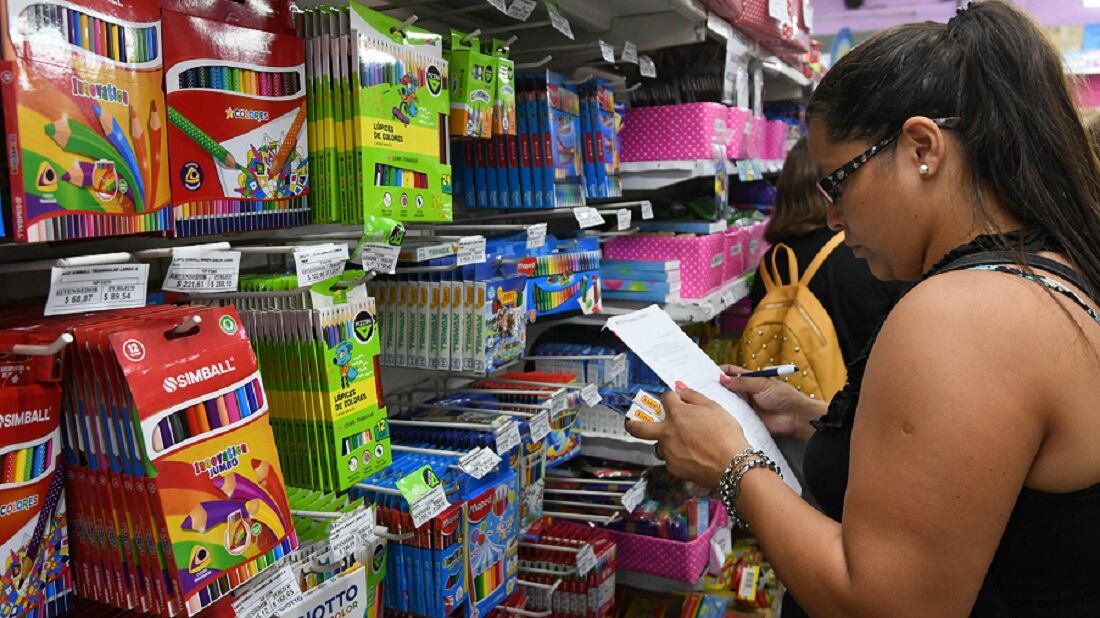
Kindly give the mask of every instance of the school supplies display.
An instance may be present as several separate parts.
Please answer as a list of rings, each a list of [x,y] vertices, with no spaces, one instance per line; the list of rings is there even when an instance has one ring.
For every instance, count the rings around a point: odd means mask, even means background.
[[[527,533],[533,543],[520,545],[520,570],[525,580],[541,584],[551,585],[559,579],[563,582],[554,595],[546,595],[543,589],[532,589],[528,608],[535,610],[551,610],[555,616],[580,616],[592,618],[615,616],[615,575],[617,548],[606,531],[570,521],[544,520]],[[578,572],[578,567],[582,562],[576,555],[583,551],[590,551],[595,559],[588,572]]]
[[[578,310],[585,314],[598,313],[602,305],[599,240],[594,237],[582,237],[574,239],[560,239],[548,237],[545,246],[533,252],[536,262],[534,273],[528,283],[528,303],[532,321],[539,316],[551,315]]]
[[[310,177],[303,40],[286,32],[274,12],[268,21],[249,28],[238,25],[243,6],[223,0],[197,8],[193,3],[170,1],[164,3],[163,23],[167,33],[164,50],[170,168],[177,236],[189,236],[309,224],[308,196]]]
[[[7,141],[13,153],[7,162],[10,181],[14,239],[18,242],[37,242],[172,230],[167,144],[164,128],[166,107],[162,90],[161,25],[158,7],[150,3],[115,3],[97,0],[79,5],[64,1],[41,3],[4,2],[3,74],[7,77],[0,82]]]
[[[615,111],[614,93],[603,80],[595,80],[590,84],[583,84],[579,89],[581,126],[584,144],[584,176],[588,199],[601,199],[622,197],[622,188],[620,170],[620,154],[616,136],[622,118]]]
[[[568,384],[576,382],[576,375],[569,373],[518,372],[508,372],[496,377],[474,382],[474,386],[484,389],[497,389],[501,391],[494,395],[501,403],[503,409],[524,410],[524,405],[543,405],[549,414],[550,431],[546,438],[546,466],[551,467],[562,464],[580,453],[581,437],[577,429],[577,421],[582,400],[578,389],[558,389],[548,384]],[[514,408],[509,408],[509,404],[522,404]]]

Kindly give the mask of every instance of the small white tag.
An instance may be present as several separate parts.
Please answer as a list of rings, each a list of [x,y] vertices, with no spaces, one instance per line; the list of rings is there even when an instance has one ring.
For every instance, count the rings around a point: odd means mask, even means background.
[[[575,207],[574,212],[575,217],[581,229],[595,227],[604,224],[605,221],[601,214],[595,208],[589,207]]]
[[[212,251],[194,247],[180,247],[172,250],[172,259],[162,285],[163,291],[194,292],[220,292],[235,291],[238,286],[240,251]]]
[[[382,243],[364,242],[361,246],[361,261],[364,270],[388,274],[394,274],[396,266],[398,262],[400,251],[400,247]]]
[[[442,484],[438,484],[420,497],[420,498],[410,505],[410,513],[414,523],[414,527],[418,528],[447,509],[450,505],[446,497],[446,494]]]
[[[649,220],[654,217],[653,208],[651,202],[647,201],[644,201],[641,206],[642,220]]]
[[[326,244],[296,247],[294,253],[298,287],[305,287],[343,273],[348,257],[348,249],[346,244],[327,243]]]
[[[536,0],[514,0],[506,12],[507,15],[521,21],[527,21],[537,5]]]
[[[501,461],[500,457],[490,449],[479,447],[463,455],[459,459],[459,467],[467,474],[476,479],[480,479],[497,467]]]
[[[599,392],[597,384],[586,384],[581,390],[581,397],[585,404],[590,407],[596,406],[602,401],[602,397]]]
[[[496,453],[502,458],[512,449],[520,445],[521,439],[518,424],[513,420],[509,419],[497,428],[495,433],[496,441]]]
[[[645,499],[645,494],[647,487],[647,480],[642,478],[622,495],[621,502],[627,512],[633,512]]]
[[[567,410],[567,395],[564,393],[556,393],[550,400],[550,412],[555,415]]]
[[[638,64],[639,60],[636,45],[630,41],[625,41],[623,51],[621,57],[621,61],[625,63],[631,63]]]
[[[631,224],[632,214],[629,209],[621,209],[616,212],[617,222],[617,230],[622,231],[628,230]]]
[[[46,316],[125,308],[141,307],[145,305],[149,270],[149,264],[119,264],[99,266],[52,268],[50,290],[44,312]]]
[[[232,603],[233,609],[237,616],[270,616],[281,613],[302,601],[304,597],[289,565],[285,565],[261,586],[252,590]]]
[[[461,238],[458,242],[457,259],[457,266],[463,266],[473,264],[482,263],[486,261],[486,240],[484,236],[470,236]]]
[[[507,6],[504,0],[488,0],[488,3],[499,11],[507,13]]]
[[[541,441],[552,431],[549,422],[549,415],[547,411],[543,410],[538,412],[530,418],[528,422],[533,443]]]
[[[540,223],[529,226],[527,229],[526,249],[532,249],[539,248],[545,246],[547,233],[547,223]]]
[[[657,77],[657,73],[655,65],[652,59],[646,55],[638,56],[640,73],[642,77],[655,78]]]
[[[731,289],[727,289],[721,292],[720,297],[721,303],[724,308],[727,308],[733,305],[736,301],[736,296],[735,292]]]
[[[550,19],[552,27],[570,39],[575,39],[568,19],[554,0],[544,0]]]
[[[338,519],[334,520],[330,527],[329,540],[330,549],[333,561],[337,562],[356,551],[365,548],[375,536],[375,519],[373,510],[361,507],[343,515]]]
[[[597,565],[597,561],[591,545],[585,544],[578,552],[576,556],[576,567],[578,575],[583,576],[594,570]]]
[[[788,7],[787,0],[768,0],[768,13],[771,18],[784,23],[788,17]]]
[[[708,566],[708,572],[715,576],[719,576],[725,563],[726,559],[732,551],[732,545],[731,532],[728,527],[718,527],[710,541],[711,551],[711,555]]]
[[[626,353],[617,355],[610,361],[608,371],[606,378],[608,382],[615,382],[621,377],[624,381],[627,379],[628,365]]]
[[[602,40],[598,40],[602,58],[605,62],[613,64],[616,62],[615,55],[614,46]]]

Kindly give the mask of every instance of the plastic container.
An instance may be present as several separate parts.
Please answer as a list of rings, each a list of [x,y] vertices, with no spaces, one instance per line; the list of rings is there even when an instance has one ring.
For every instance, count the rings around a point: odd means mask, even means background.
[[[716,531],[727,524],[728,516],[722,504],[716,500],[710,500],[711,520],[707,530],[694,540],[687,543],[611,530],[606,530],[618,548],[618,569],[648,574],[684,582],[696,583],[709,563],[711,552],[710,542]]]

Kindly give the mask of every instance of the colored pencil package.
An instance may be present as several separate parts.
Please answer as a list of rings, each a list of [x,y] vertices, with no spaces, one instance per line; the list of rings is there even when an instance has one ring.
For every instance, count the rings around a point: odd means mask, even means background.
[[[14,241],[37,242],[149,232],[164,232],[172,229],[164,123],[165,103],[161,88],[160,15],[155,3],[114,3],[103,0],[32,2],[11,0],[3,3],[2,20],[4,24],[3,61],[0,65],[0,95],[3,99],[11,185]]]
[[[167,2],[162,24],[173,34],[165,42],[165,80],[168,108],[169,162],[178,236],[199,235],[303,225],[310,222],[307,200],[310,184],[308,149],[304,44],[300,37],[286,33],[276,20],[266,29],[256,29],[214,20],[214,9],[238,3],[225,0],[207,5],[202,15],[188,14],[166,9],[179,3],[189,10],[193,3]]]
[[[494,123],[494,96],[496,88],[497,60],[493,55],[481,53],[479,40],[456,30],[452,30],[447,58],[450,70],[450,104],[449,131],[451,136],[487,139],[491,136]]]
[[[500,471],[466,492],[465,498],[468,581],[471,589],[471,601],[478,615],[483,615],[494,608],[515,589],[518,572],[516,563],[518,556],[517,538],[519,533],[517,502],[518,490],[516,474],[508,467],[502,466]]]

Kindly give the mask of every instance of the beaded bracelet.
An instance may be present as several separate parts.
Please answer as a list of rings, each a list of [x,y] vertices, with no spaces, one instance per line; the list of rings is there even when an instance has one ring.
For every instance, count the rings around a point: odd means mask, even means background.
[[[742,528],[746,527],[737,510],[735,505],[740,493],[742,479],[748,471],[755,468],[768,468],[783,478],[782,472],[778,465],[762,452],[750,448],[735,456],[724,472],[719,485],[719,497],[726,508],[734,528]]]

